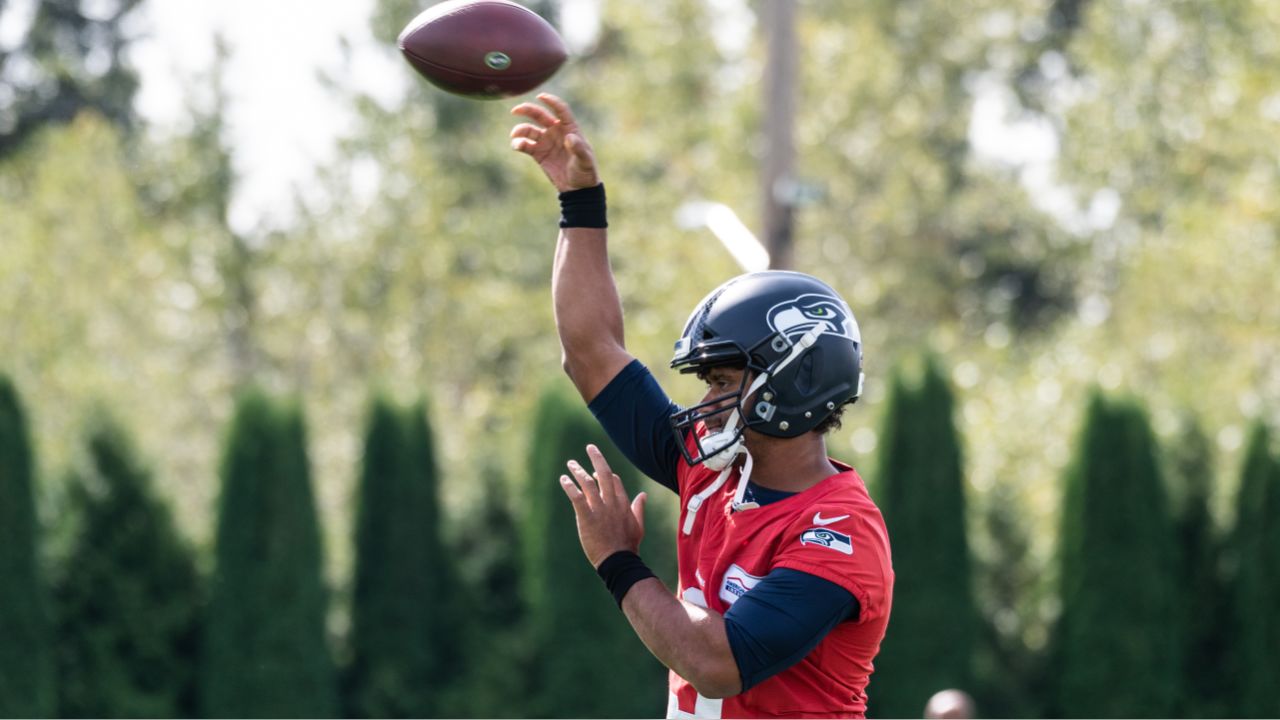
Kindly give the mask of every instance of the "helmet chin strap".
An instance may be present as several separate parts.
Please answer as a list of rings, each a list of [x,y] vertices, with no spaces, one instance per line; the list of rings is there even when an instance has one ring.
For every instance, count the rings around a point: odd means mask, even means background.
[[[753,456],[748,452],[746,452],[746,460],[740,475],[739,483],[735,493],[732,509],[738,511],[753,509],[759,507],[759,503],[753,501],[749,502],[744,502],[746,492],[753,467]]]
[[[733,464],[728,464],[722,468],[716,480],[704,490],[690,498],[687,504],[687,510],[681,532],[685,535],[691,534],[698,511],[708,498],[713,495],[721,489],[733,471]],[[746,490],[753,467],[753,456],[743,448],[731,455],[724,453],[731,458],[740,453],[746,455],[746,460],[742,470],[732,506],[733,511],[747,510],[759,507],[757,502],[743,502]]]
[[[702,438],[700,445],[704,448],[702,464],[712,470],[721,471],[716,481],[699,493],[690,498],[682,531],[686,535],[691,533],[698,510],[704,502],[724,485],[732,471],[734,462],[739,454],[746,455],[746,460],[741,472],[732,507],[735,511],[759,508],[759,503],[744,501],[754,462],[752,455],[745,449],[744,428],[740,427],[742,404],[768,382],[769,378],[798,358],[804,351],[811,347],[825,330],[825,326],[820,324],[804,334],[792,347],[790,353],[769,371],[761,373],[741,396],[723,428]]]

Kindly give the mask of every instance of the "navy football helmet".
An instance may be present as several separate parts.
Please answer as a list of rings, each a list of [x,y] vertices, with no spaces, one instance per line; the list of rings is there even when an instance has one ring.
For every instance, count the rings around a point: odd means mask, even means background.
[[[859,328],[849,306],[831,287],[810,275],[788,271],[762,271],[733,278],[710,293],[694,309],[675,348],[671,366],[687,374],[725,365],[745,368],[742,385],[736,391],[675,413],[670,420],[689,465],[703,463],[716,470],[726,467],[742,449],[742,435],[746,427],[774,437],[796,437],[815,428],[840,406],[857,400],[862,386],[862,354]],[[697,439],[693,453],[685,444],[685,433],[694,429],[697,423],[723,413],[730,413],[722,429]]]

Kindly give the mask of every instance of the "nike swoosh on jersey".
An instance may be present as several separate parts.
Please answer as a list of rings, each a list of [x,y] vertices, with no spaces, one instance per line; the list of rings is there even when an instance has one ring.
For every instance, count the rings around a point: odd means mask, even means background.
[[[851,516],[847,515],[848,514],[829,518],[822,518],[820,512],[816,512],[813,518],[813,523],[820,526],[825,526],[841,520],[846,519]]]

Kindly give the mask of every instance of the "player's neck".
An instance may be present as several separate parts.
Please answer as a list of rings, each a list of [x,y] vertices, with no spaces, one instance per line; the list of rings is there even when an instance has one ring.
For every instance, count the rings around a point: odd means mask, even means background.
[[[827,458],[824,437],[811,432],[799,437],[787,439],[766,437],[756,434],[748,444],[753,460],[753,469],[749,480],[765,488],[787,492],[802,492],[840,471]]]

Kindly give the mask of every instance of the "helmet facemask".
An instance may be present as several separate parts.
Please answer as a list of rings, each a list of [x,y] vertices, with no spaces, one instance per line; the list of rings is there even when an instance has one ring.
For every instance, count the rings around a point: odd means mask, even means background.
[[[669,420],[678,440],[678,445],[687,463],[691,466],[701,463],[713,470],[720,470],[728,466],[743,450],[743,435],[746,426],[741,420],[745,415],[742,406],[744,400],[751,393],[746,384],[753,374],[744,366],[738,389],[734,391],[711,399],[673,414]],[[697,432],[697,425],[722,416],[726,418],[718,431]],[[692,452],[684,441],[686,430],[692,435],[694,447]],[[687,372],[696,372],[701,368],[690,368]]]
[[[737,356],[746,363],[721,362],[692,365],[681,368],[681,373],[699,373],[723,366],[742,367],[743,371],[738,389],[673,414],[671,424],[686,462],[691,466],[701,463],[713,470],[721,470],[732,463],[737,455],[745,452],[744,433],[748,427],[765,424],[772,418],[774,408],[768,401],[772,393],[766,392],[762,400],[750,401],[755,394],[768,384],[773,374],[800,354],[804,348],[795,348],[779,333],[763,339],[754,347],[743,351],[739,346]],[[725,423],[716,432],[697,433],[697,423],[726,414]],[[693,436],[695,452],[691,452],[685,440],[686,430]]]

